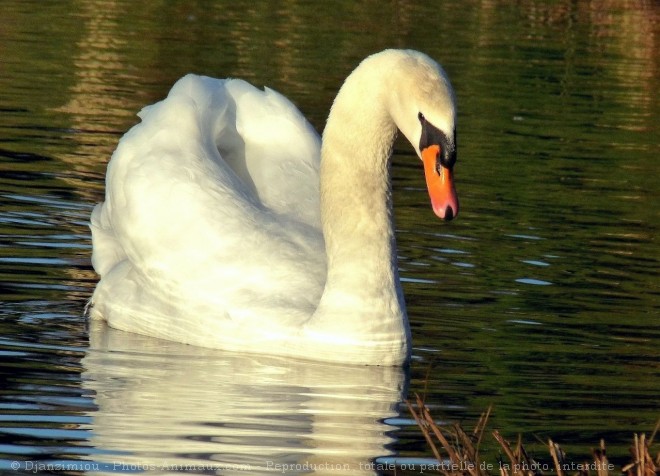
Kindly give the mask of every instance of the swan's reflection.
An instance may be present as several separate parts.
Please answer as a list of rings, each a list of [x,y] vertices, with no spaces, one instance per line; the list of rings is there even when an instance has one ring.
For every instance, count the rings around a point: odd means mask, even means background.
[[[98,410],[93,413],[93,444],[101,453],[94,456],[109,471],[140,471],[146,469],[159,473],[177,472],[184,469],[213,474],[258,474],[262,472],[292,474],[372,474],[372,459],[389,453],[385,446],[392,440],[384,433],[392,429],[381,421],[395,414],[393,408],[401,398],[405,373],[399,368],[355,367],[231,353],[193,347],[114,330],[94,320],[90,324],[90,350],[83,360],[85,387],[94,391]]]

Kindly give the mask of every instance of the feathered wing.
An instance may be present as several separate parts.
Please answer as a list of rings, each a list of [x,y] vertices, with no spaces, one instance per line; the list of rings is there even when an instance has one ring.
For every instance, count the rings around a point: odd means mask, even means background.
[[[204,324],[210,315],[231,320],[259,319],[283,319],[282,326],[308,318],[316,307],[325,280],[325,261],[319,215],[319,136],[288,99],[271,90],[261,91],[240,80],[218,80],[189,74],[174,85],[167,99],[140,111],[142,122],[129,131],[121,141],[108,166],[105,203],[97,205],[92,215],[93,265],[102,278],[94,294],[92,314],[110,320],[113,327],[154,334],[184,332],[179,326],[190,326],[191,315]]]
[[[272,210],[316,227],[320,227],[319,178],[321,140],[316,132],[296,107],[284,96],[268,88],[262,91],[241,80],[227,81],[226,89],[235,105],[236,135],[244,140],[244,153],[236,156],[226,153],[221,139],[216,142],[226,160],[235,171],[243,167],[249,176],[245,181],[251,180],[261,203]]]

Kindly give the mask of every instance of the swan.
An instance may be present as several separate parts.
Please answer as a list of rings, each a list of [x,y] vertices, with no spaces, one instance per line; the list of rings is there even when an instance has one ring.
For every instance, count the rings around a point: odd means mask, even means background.
[[[177,81],[165,99],[140,111],[141,122],[124,134],[107,167],[105,201],[96,205],[91,215],[92,264],[100,279],[90,300],[89,318],[106,320],[112,328],[203,347],[363,365],[401,365],[411,357],[411,335],[398,273],[389,168],[393,144],[399,129],[422,159],[433,212],[448,221],[458,214],[458,200],[453,178],[456,155],[454,92],[444,69],[427,55],[411,50],[386,50],[365,58],[344,82],[332,106],[322,140],[290,100],[271,89],[259,90],[241,79],[217,79],[189,74]]]

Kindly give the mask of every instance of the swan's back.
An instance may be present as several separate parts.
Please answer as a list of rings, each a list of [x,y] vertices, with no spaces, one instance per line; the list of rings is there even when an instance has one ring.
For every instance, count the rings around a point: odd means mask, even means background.
[[[153,141],[160,148],[163,133],[169,133],[183,141],[182,148],[188,148],[197,140],[207,148],[206,155],[221,166],[228,165],[258,202],[275,213],[291,215],[296,219],[315,226],[320,224],[318,193],[320,150],[320,137],[300,112],[286,97],[268,88],[261,91],[243,80],[235,79],[223,80],[189,74],[178,81],[173,87],[166,100],[143,109],[138,116],[160,136]],[[212,139],[214,144],[204,143],[204,139]]]
[[[166,99],[140,111],[141,122],[123,137],[108,166],[105,202],[96,206],[91,221],[93,240],[93,265],[102,278],[93,297],[92,316],[105,318],[115,327],[159,336],[163,327],[190,326],[190,318],[201,322],[250,319],[260,314],[284,314],[284,321],[300,321],[309,317],[317,305],[325,278],[325,260],[321,236],[318,183],[320,147],[318,135],[291,102],[273,90],[260,91],[242,80],[222,80],[190,75],[177,82]]]

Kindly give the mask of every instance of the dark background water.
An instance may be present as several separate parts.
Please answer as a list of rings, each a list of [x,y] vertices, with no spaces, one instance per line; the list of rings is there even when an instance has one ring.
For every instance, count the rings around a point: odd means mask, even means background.
[[[514,440],[519,432],[539,455],[547,455],[535,438],[559,440],[574,455],[584,457],[604,437],[616,462],[623,461],[633,432],[650,432],[659,415],[659,229],[658,4],[651,1],[467,1],[457,2],[252,2],[4,1],[0,40],[0,452],[0,470],[11,470],[11,461],[33,462],[100,461],[184,461],[261,465],[265,462],[348,462],[352,465],[372,461],[418,462],[430,454],[401,401],[415,392],[423,393],[438,419],[469,422],[493,403],[491,426]],[[364,56],[388,47],[416,48],[442,62],[456,88],[459,110],[457,183],[462,209],[457,221],[438,223],[429,208],[420,166],[407,143],[397,143],[393,172],[400,265],[413,332],[414,360],[408,373],[329,368],[211,353],[89,328],[81,314],[97,280],[90,265],[89,212],[103,197],[104,168],[121,135],[135,122],[138,109],[163,98],[175,80],[187,72],[244,79],[279,90],[295,102],[320,132],[340,82]]]

